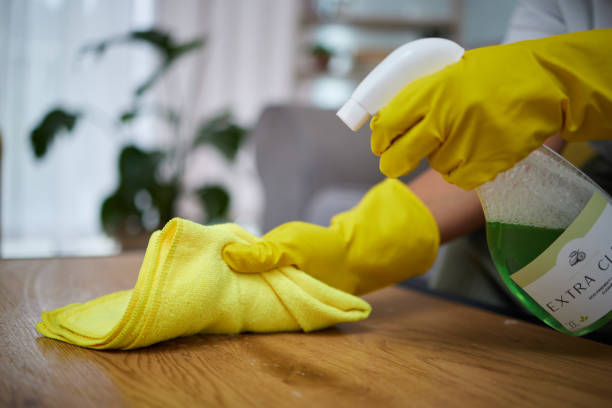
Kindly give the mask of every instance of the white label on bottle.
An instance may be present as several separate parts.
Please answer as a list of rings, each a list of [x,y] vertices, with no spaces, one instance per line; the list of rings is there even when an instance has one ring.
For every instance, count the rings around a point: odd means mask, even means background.
[[[595,192],[585,207],[572,223],[546,250],[530,263],[510,277],[547,312],[555,318],[569,331],[578,331],[592,324],[612,310],[612,207],[600,193]]]

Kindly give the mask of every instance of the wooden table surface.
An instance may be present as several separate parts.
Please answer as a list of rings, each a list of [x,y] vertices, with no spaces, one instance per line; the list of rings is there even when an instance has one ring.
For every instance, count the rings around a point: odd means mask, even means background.
[[[612,407],[612,347],[581,338],[574,338],[534,325],[397,287],[382,290],[365,297],[373,306],[373,314],[363,322],[344,324],[311,334],[295,333],[228,335],[201,335],[169,341],[143,349],[126,352],[94,351],[40,337],[34,327],[42,311],[134,286],[143,253],[131,253],[111,258],[0,261],[0,406],[259,406],[263,407],[378,406],[468,406],[472,407],[521,406],[561,406]]]

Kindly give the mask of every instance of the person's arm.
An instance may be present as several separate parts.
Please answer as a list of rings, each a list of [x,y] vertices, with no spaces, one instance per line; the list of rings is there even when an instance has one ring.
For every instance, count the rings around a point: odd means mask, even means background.
[[[477,195],[474,190],[467,191],[445,181],[439,173],[430,168],[411,182],[409,186],[412,190],[423,202],[429,209],[436,221],[440,234],[441,243],[445,243],[470,232],[483,225],[484,215]]]

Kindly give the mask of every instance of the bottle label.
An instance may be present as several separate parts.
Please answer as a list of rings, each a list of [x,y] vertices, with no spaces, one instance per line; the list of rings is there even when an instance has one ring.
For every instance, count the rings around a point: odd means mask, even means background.
[[[568,330],[574,332],[589,326],[612,310],[612,207],[600,193],[595,192],[587,204],[578,216],[562,234],[541,254],[525,267],[511,275],[512,279],[547,312],[554,317]]]

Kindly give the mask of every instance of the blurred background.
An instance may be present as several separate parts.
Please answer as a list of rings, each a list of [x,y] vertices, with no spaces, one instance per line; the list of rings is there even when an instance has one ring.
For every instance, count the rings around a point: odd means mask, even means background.
[[[507,0],[109,0],[0,0],[0,16],[1,248],[3,257],[88,256],[113,254],[123,249],[144,248],[151,231],[161,227],[170,217],[179,216],[203,223],[236,222],[258,235],[285,221],[298,219],[325,224],[331,214],[351,206],[379,177],[376,160],[368,151],[367,129],[354,136],[333,115],[349,96],[358,82],[395,47],[417,38],[434,36],[454,39],[467,49],[501,43],[516,2]]]

